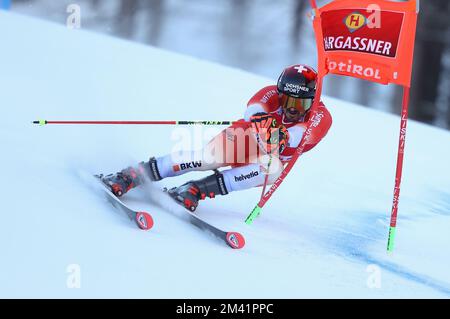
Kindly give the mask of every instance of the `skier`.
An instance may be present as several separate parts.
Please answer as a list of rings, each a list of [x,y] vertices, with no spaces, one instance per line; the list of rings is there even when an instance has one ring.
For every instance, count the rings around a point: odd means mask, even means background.
[[[193,180],[169,190],[169,194],[187,209],[194,211],[197,207],[200,200],[230,193],[263,185],[267,175],[267,184],[272,184],[280,174],[285,164],[290,160],[306,131],[311,114],[310,110],[314,100],[316,90],[317,72],[312,68],[302,64],[286,67],[279,77],[277,84],[262,88],[248,102],[244,117],[212,139],[200,152],[189,152],[187,157],[170,154],[159,157],[151,157],[148,162],[141,162],[135,167],[129,167],[117,173],[102,177],[103,181],[116,196],[120,197],[131,189],[142,184],[148,179],[156,181],[194,171],[214,170],[214,174],[198,180]],[[314,127],[304,148],[304,152],[311,150],[327,133],[332,123],[331,115],[321,101],[318,110],[321,115],[321,121]],[[273,158],[268,165],[267,156]],[[217,169],[231,167],[221,171]]]

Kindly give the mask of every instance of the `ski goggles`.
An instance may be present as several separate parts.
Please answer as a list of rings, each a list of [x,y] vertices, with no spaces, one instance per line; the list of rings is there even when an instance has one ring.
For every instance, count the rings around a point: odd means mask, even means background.
[[[302,114],[306,113],[311,107],[313,103],[313,98],[297,98],[289,96],[285,94],[282,94],[281,99],[281,105],[283,109],[291,113],[295,113],[295,110]]]

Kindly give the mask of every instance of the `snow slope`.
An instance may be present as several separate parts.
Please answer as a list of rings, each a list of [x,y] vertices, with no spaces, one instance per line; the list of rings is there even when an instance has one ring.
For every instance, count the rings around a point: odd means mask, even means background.
[[[114,172],[151,156],[168,153],[181,137],[195,135],[204,140],[221,129],[161,126],[32,126],[31,121],[37,119],[158,120],[235,119],[242,115],[246,101],[260,87],[274,81],[240,71],[149,47],[85,32],[69,30],[64,27],[0,11],[0,100],[3,122],[0,128],[2,180],[0,184],[3,201],[0,229],[0,297],[116,298],[295,298],[312,297],[403,298],[408,297],[449,298],[450,226],[450,133],[414,122],[409,124],[395,254],[387,255],[385,250],[393,186],[399,121],[397,117],[325,97],[334,119],[333,126],[325,140],[314,150],[303,157],[251,227],[242,222],[258,200],[260,189],[255,189],[203,202],[198,214],[219,226],[241,231],[248,241],[244,250],[235,251],[151,203],[145,188],[126,195],[129,205],[150,211],[156,220],[151,232],[139,231],[79,178],[78,171]],[[197,173],[160,182],[158,186],[171,186],[206,174]],[[74,266],[79,267],[80,289],[68,288]],[[379,267],[381,275],[378,288],[370,285],[373,267]]]

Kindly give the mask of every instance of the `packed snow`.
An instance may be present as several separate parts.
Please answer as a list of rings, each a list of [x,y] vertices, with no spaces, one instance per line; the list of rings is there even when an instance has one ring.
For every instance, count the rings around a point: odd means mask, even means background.
[[[2,180],[2,222],[0,226],[0,298],[336,298],[450,298],[450,172],[449,132],[409,121],[395,252],[387,255],[386,248],[398,141],[399,117],[323,96],[323,101],[330,109],[334,122],[327,136],[315,149],[301,157],[295,167],[252,225],[244,225],[244,220],[259,199],[261,189],[239,192],[202,202],[197,215],[220,227],[241,232],[246,238],[246,247],[234,250],[154,203],[148,187],[131,192],[123,198],[132,207],[150,212],[155,220],[154,228],[148,232],[141,231],[108,203],[101,194],[80,177],[80,172],[111,173],[143,160],[170,152],[182,136],[191,138],[192,147],[197,147],[223,128],[161,126],[63,125],[35,126],[30,121],[41,119],[54,120],[232,120],[242,117],[247,100],[261,87],[273,83],[278,75],[268,78],[158,49],[0,11],[0,36],[2,43],[0,54],[0,103],[4,120],[0,128]],[[193,173],[156,183],[153,187],[173,186],[208,173]]]

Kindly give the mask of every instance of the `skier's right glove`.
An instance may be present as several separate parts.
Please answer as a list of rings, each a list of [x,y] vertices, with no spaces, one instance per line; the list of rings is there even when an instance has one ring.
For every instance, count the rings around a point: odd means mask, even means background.
[[[277,126],[277,122],[275,118],[271,115],[265,112],[259,112],[250,117],[250,121],[253,129],[256,133],[258,133],[263,129],[267,130],[271,128],[276,128]]]

